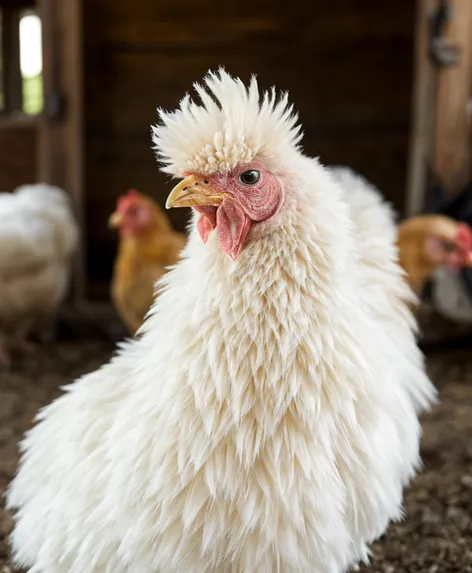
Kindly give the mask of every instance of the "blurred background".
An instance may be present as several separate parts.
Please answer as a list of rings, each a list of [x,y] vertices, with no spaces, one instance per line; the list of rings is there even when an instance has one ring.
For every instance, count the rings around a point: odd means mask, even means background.
[[[73,195],[80,213],[85,246],[74,283],[76,293],[91,301],[107,299],[117,237],[107,230],[106,222],[118,195],[133,186],[165,203],[165,179],[159,172],[151,150],[150,124],[156,120],[156,106],[173,109],[185,92],[210,69],[224,63],[228,71],[245,79],[256,71],[263,86],[289,90],[305,129],[304,147],[307,154],[321,157],[323,162],[349,165],[376,184],[401,213],[410,205],[420,210],[425,181],[415,174],[415,188],[407,187],[408,177],[426,159],[417,152],[412,167],[410,145],[412,134],[416,147],[425,145],[425,103],[413,94],[424,89],[428,52],[424,50],[422,63],[415,53],[415,44],[434,41],[425,29],[429,2],[381,2],[374,0],[318,0],[290,5],[281,0],[236,1],[134,0],[0,0],[1,33],[0,134],[0,190],[8,191],[23,183],[43,181],[60,185]],[[183,230],[188,213],[176,209],[169,214],[176,229]],[[461,30],[451,30],[462,41]],[[445,102],[435,101],[438,109]]]
[[[246,80],[256,72],[262,86],[287,89],[304,126],[304,151],[327,164],[342,164],[353,168],[377,186],[403,218],[425,212],[445,212],[457,219],[472,223],[471,159],[472,73],[472,0],[413,0],[398,2],[375,0],[314,0],[310,2],[275,0],[0,0],[0,191],[9,192],[23,184],[42,182],[60,186],[72,197],[80,232],[80,248],[75,260],[67,309],[81,310],[68,325],[69,337],[85,327],[81,342],[54,344],[17,364],[7,375],[0,371],[0,408],[1,484],[4,488],[16,464],[16,442],[38,407],[54,397],[60,384],[103,363],[125,331],[110,300],[110,285],[120,237],[106,225],[119,197],[133,187],[163,206],[170,187],[167,178],[160,173],[151,148],[150,125],[157,120],[156,107],[174,109],[185,92],[209,70],[223,64],[229,72]],[[472,366],[469,362],[472,316],[464,321],[446,319],[426,304],[420,317],[432,372],[442,392],[443,403],[426,422],[424,453],[427,470],[406,499],[411,521],[397,527],[374,550],[375,572],[472,571],[472,528],[470,517],[472,482]],[[11,572],[4,538],[11,524],[7,515],[0,522],[0,572]],[[175,208],[168,213],[174,230],[184,232],[189,212]],[[472,299],[470,270],[464,270],[460,282],[466,306]],[[431,298],[427,283],[423,292],[426,302]]]
[[[402,215],[422,211],[435,176],[450,196],[463,188],[470,176],[470,93],[472,60],[470,1],[423,0],[391,3],[372,0],[316,0],[307,5],[299,1],[289,8],[284,0],[233,1],[135,0],[0,0],[0,191],[9,191],[24,183],[39,181],[62,186],[73,196],[81,223],[82,247],[72,285],[75,297],[88,301],[107,301],[118,237],[107,229],[106,222],[118,196],[132,186],[154,197],[162,205],[165,199],[165,177],[159,173],[151,148],[150,124],[156,120],[156,106],[173,109],[187,89],[209,69],[224,63],[228,71],[245,79],[256,71],[263,86],[289,90],[305,129],[304,148],[308,155],[319,156],[323,162],[349,165],[375,184]],[[168,213],[175,228],[183,232],[188,213],[176,209]]]

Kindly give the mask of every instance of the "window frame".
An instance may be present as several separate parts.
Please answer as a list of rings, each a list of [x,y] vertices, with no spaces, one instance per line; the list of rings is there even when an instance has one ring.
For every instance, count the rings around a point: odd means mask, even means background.
[[[20,43],[19,26],[20,10],[9,6],[5,7],[0,4],[2,15],[1,21],[2,31],[1,37],[2,43],[2,84],[4,100],[3,106],[0,110],[0,115],[4,117],[11,114],[22,113],[23,96],[21,71],[20,64]]]
[[[2,123],[8,119],[29,118],[39,118],[42,114],[42,110],[37,114],[28,114],[24,112],[23,91],[24,90],[20,59],[20,21],[27,11],[41,18],[39,7],[34,0],[0,0],[0,6],[1,16],[0,20],[1,32],[1,47],[0,56],[2,60],[2,74],[0,86],[3,92],[3,105],[0,109],[0,117]],[[44,108],[44,88],[43,90],[43,110]]]

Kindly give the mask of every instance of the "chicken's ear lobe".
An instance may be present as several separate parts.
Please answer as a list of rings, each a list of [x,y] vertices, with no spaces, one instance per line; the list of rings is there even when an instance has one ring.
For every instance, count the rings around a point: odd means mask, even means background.
[[[428,235],[425,240],[424,246],[424,250],[426,254],[430,261],[436,264],[441,264],[445,262],[450,254],[451,250],[448,242],[442,238],[434,235]]]

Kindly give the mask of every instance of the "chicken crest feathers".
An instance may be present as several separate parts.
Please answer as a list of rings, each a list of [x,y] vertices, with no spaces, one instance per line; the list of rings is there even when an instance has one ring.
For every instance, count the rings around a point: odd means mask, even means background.
[[[261,92],[254,75],[247,88],[239,78],[232,77],[222,67],[216,72],[208,72],[203,81],[203,85],[196,83],[194,87],[202,103],[195,103],[188,93],[180,103],[180,108],[173,112],[158,109],[160,123],[152,127],[154,148],[163,171],[179,178],[185,172],[196,172],[209,175],[218,172],[231,170],[239,163],[248,163],[258,156],[270,159],[290,149],[298,149],[302,134],[297,115],[288,101],[288,93],[283,93],[278,97],[274,88],[270,91]]]

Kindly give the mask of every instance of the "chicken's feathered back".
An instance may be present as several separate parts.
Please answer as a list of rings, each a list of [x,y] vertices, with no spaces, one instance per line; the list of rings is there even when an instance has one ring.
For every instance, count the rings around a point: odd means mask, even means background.
[[[405,270],[399,267],[399,252],[397,242],[397,228],[395,211],[386,202],[376,187],[355,171],[343,166],[329,167],[329,170],[342,189],[344,199],[349,206],[351,216],[355,226],[356,241],[359,248],[359,260],[362,270],[364,303],[368,306],[392,337],[392,341],[401,351],[399,355],[405,357],[407,370],[410,361],[414,361],[420,369],[425,361],[414,341],[418,330],[416,319],[412,311],[420,301],[408,285]],[[404,381],[407,391],[411,391],[420,410],[425,407],[429,391],[427,387],[411,384],[407,375],[398,379]]]
[[[363,177],[347,167],[337,166],[328,168],[342,189],[344,198],[349,206],[355,229],[365,283],[366,300],[371,304],[383,304],[377,310],[381,316],[387,312],[392,321],[404,319],[411,329],[415,330],[415,320],[409,308],[417,304],[418,299],[406,282],[406,273],[398,267],[399,258],[397,236],[396,214],[377,189]]]

